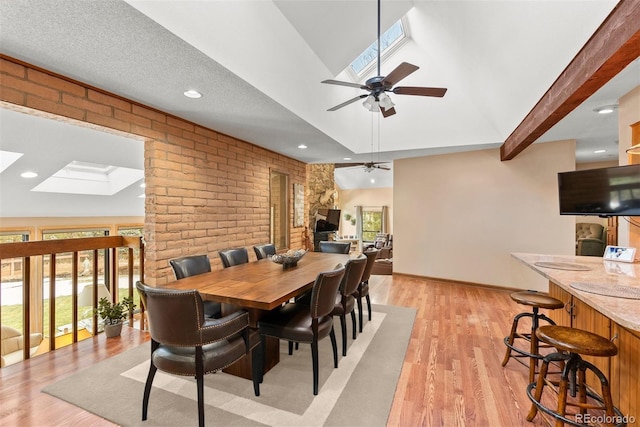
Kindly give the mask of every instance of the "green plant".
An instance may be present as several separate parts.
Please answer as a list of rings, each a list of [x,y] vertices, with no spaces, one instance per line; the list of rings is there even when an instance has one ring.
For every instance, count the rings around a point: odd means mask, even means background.
[[[98,301],[98,308],[94,311],[99,317],[103,319],[106,325],[114,325],[119,323],[123,320],[128,317],[130,312],[136,307],[131,297],[126,297],[120,302],[114,304],[104,297]]]

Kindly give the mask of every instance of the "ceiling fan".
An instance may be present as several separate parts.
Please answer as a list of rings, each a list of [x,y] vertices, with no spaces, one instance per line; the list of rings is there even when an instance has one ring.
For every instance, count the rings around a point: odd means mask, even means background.
[[[378,0],[377,45],[377,76],[371,78],[366,81],[364,85],[357,83],[347,82],[335,80],[325,80],[320,83],[339,85],[358,88],[369,92],[366,94],[362,94],[335,106],[326,111],[335,111],[361,99],[366,98],[363,104],[366,108],[373,112],[379,110],[385,118],[390,116],[396,114],[394,104],[386,92],[392,92],[399,95],[409,95],[439,97],[443,97],[448,89],[444,88],[420,87],[405,86],[394,87],[398,82],[420,68],[410,63],[404,62],[397,66],[388,76],[381,76],[380,43],[380,0]]]
[[[384,166],[384,164],[389,162],[362,162],[360,163],[337,163],[334,165],[336,169],[337,168],[349,167],[360,166],[364,167],[364,172],[372,172],[374,169],[389,170],[391,169],[387,166]]]

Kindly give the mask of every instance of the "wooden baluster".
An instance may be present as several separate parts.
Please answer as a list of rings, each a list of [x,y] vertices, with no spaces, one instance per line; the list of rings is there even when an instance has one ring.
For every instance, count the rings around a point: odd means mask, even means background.
[[[55,343],[55,339],[56,335],[55,330],[55,288],[56,266],[56,256],[55,252],[50,254],[49,277],[49,347],[50,351],[56,350]]]
[[[72,342],[74,343],[78,341],[78,273],[79,263],[78,261],[79,253],[75,250],[72,255],[72,298],[71,302],[72,306]]]
[[[31,290],[30,286],[31,278],[31,258],[28,256],[24,258],[23,273],[23,357],[26,361],[30,356],[30,329],[31,331],[30,322],[31,319],[30,314],[30,300]]]

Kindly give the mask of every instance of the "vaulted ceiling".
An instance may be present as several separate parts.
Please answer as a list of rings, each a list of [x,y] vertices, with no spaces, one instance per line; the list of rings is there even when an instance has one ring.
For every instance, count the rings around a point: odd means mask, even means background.
[[[0,3],[0,32],[2,53],[306,162],[341,162],[345,156],[355,161],[390,161],[399,158],[500,146],[538,101],[615,6],[616,0],[586,1],[422,1],[382,0],[382,31],[404,16],[411,38],[381,65],[384,76],[404,60],[421,68],[402,81],[402,85],[445,87],[449,90],[443,98],[392,95],[397,114],[384,120],[366,110],[357,102],[332,113],[326,109],[362,93],[358,89],[320,84],[325,79],[350,80],[343,69],[376,38],[376,2],[372,0],[265,1],[61,0],[46,3],[39,0],[15,0]],[[607,159],[593,156],[593,147],[604,147],[617,159],[617,121],[615,116],[595,117],[591,105],[617,102],[618,97],[640,83],[637,60],[610,83],[614,89],[596,94],[578,118],[571,116],[539,140],[577,139],[582,162]],[[360,169],[341,169],[347,186],[371,177]],[[202,92],[202,99],[188,99],[181,94],[189,88]],[[379,172],[381,183],[392,176],[391,172]]]

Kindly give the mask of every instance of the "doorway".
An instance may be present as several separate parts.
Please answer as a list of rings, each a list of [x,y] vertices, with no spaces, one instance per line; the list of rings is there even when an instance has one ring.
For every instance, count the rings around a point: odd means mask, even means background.
[[[275,171],[271,171],[270,176],[270,241],[275,245],[277,250],[284,249],[289,247],[289,233],[288,200],[288,182],[289,178],[287,174]]]

